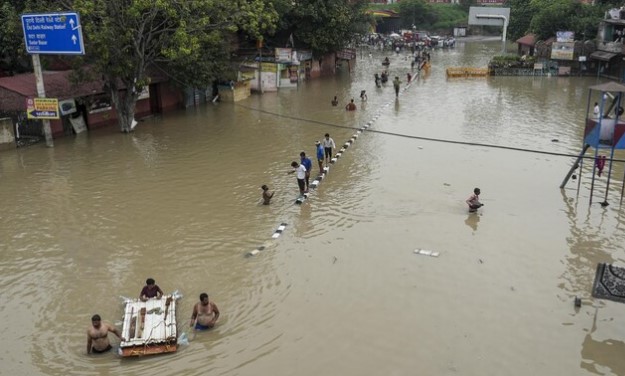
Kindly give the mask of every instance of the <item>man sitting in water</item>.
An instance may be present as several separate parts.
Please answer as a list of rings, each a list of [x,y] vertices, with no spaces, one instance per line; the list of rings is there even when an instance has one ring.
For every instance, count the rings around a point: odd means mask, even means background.
[[[146,284],[141,291],[140,296],[140,300],[145,301],[151,298],[161,299],[163,292],[159,286],[155,284],[155,280],[151,278],[146,279]]]
[[[215,303],[211,301],[209,301],[209,297],[207,293],[201,293],[200,296],[200,301],[194,305],[193,312],[191,317],[190,326],[193,327],[195,323],[195,330],[205,330],[213,328],[220,315],[219,309]]]
[[[88,328],[87,333],[88,338],[87,347],[87,354],[96,353],[103,353],[109,351],[112,347],[107,336],[109,332],[115,334],[122,342],[126,340],[121,335],[117,328],[108,323],[102,323],[101,318],[98,314],[92,315],[92,326]]]

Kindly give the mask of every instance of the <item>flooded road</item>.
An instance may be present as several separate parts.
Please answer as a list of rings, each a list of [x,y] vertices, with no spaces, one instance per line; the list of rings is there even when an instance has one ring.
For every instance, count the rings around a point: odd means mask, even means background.
[[[576,155],[581,148],[589,85],[597,84],[596,78],[514,77],[446,81],[446,66],[483,66],[501,49],[500,42],[460,42],[454,50],[432,52],[433,66],[395,100],[391,83],[378,90],[372,80],[385,54],[362,52],[351,76],[344,66],[338,76],[306,82],[297,89],[257,95],[236,104],[208,105],[141,122],[133,134],[120,134],[115,127],[56,141],[53,150],[38,146],[0,154],[0,179],[3,200],[0,233],[0,329],[3,333],[0,360],[1,375],[347,375],[625,375],[625,305],[589,298],[597,262],[624,263],[624,211],[619,205],[620,185],[613,186],[605,209],[597,204],[605,193],[605,176],[595,188],[595,203],[589,206],[590,174],[587,163],[579,191],[574,180],[563,193],[558,187],[573,162],[569,157],[424,140],[418,137],[504,146]],[[99,356],[85,355],[86,330],[94,313],[118,325],[122,314],[121,296],[136,297],[149,276],[167,293],[178,290],[183,294],[178,314],[178,332],[186,331],[192,308],[201,292],[207,292],[223,312],[215,330],[190,335],[190,343],[171,355],[122,360],[112,352]],[[328,132],[340,146],[376,114],[379,119],[355,141],[303,206],[294,205],[298,187],[289,165],[303,150],[314,157],[314,142]],[[405,82],[410,63],[405,54],[391,54],[390,74]],[[485,205],[478,214],[468,214],[464,201],[478,185]],[[270,206],[259,205],[263,183],[277,192]],[[441,252],[438,258],[413,254],[417,247]],[[278,240],[270,237],[282,221],[289,225]],[[359,109],[351,114],[343,106],[353,97]],[[262,244],[267,248],[251,259],[244,255]],[[586,298],[577,312],[572,305],[575,295]],[[619,165],[612,179],[623,181],[623,165]],[[366,89],[369,100],[364,104],[357,98]],[[329,104],[334,94],[341,100],[337,108]]]

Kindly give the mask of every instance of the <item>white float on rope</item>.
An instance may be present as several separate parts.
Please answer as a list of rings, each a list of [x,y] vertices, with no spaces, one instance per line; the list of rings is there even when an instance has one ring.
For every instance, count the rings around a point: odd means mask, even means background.
[[[309,194],[310,193],[303,193],[305,194],[300,196],[296,199],[295,203],[297,204],[301,204],[308,198]],[[279,236],[280,235],[276,236],[275,232],[274,234],[275,235],[271,236],[275,238]]]
[[[275,229],[273,236],[272,234],[272,238],[278,238],[285,229],[287,225],[287,223],[281,223],[276,230]]]

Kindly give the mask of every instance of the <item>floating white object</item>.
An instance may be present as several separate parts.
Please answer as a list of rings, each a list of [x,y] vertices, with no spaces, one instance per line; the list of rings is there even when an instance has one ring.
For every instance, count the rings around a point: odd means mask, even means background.
[[[416,254],[433,257],[438,257],[440,254],[440,252],[438,252],[430,250],[419,249],[415,249],[414,252]]]
[[[152,298],[144,302],[138,299],[129,300],[125,303],[123,323],[121,332],[126,341],[121,341],[118,353],[123,357],[139,356],[171,352],[177,351],[176,300],[176,295],[166,295],[159,299]]]
[[[265,246],[260,246],[255,249],[247,253],[249,254],[246,255],[250,256],[254,256],[258,254],[265,249]]]

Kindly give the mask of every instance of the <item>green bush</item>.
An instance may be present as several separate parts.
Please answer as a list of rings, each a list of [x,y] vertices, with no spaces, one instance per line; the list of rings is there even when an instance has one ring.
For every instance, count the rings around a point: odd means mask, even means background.
[[[505,55],[500,55],[494,56],[488,65],[490,69],[501,68],[533,68],[535,61],[535,57],[528,57],[524,60],[518,55],[507,54]]]

